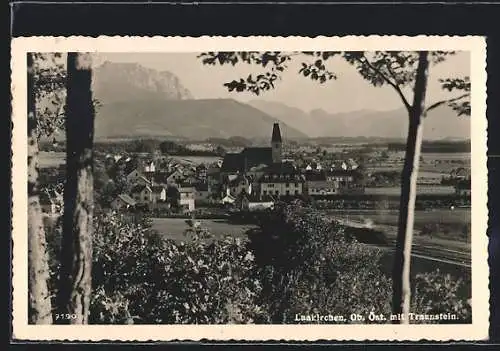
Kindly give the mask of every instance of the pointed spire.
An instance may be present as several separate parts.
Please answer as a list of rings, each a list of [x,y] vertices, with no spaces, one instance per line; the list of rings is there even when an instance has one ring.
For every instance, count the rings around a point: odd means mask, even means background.
[[[272,137],[271,142],[282,142],[281,134],[279,124],[277,121],[273,126]]]

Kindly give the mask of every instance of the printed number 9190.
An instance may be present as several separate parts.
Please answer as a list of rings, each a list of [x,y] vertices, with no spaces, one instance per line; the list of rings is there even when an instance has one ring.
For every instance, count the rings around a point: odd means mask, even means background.
[[[75,319],[77,318],[76,314],[55,314],[55,319],[58,320],[66,320]]]

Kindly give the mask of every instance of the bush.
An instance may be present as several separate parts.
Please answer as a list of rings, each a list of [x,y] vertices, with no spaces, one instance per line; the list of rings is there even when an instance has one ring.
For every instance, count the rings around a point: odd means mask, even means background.
[[[344,315],[347,324],[351,313],[366,315],[371,312],[389,315],[392,289],[391,280],[383,274],[379,266],[381,255],[380,249],[359,243],[337,223],[324,217],[322,213],[305,206],[300,201],[290,204],[277,204],[276,210],[254,215],[260,228],[249,235],[249,242],[229,237],[216,240],[203,228],[187,228],[185,242],[176,242],[165,239],[151,228],[151,219],[141,213],[124,215],[112,212],[96,214],[95,222],[92,280],[93,288],[90,324],[180,324],[277,323],[295,323],[295,314],[308,315],[318,313]],[[471,321],[471,309],[466,300],[470,293],[463,282],[438,271],[415,276],[411,312],[425,314],[453,313],[459,319],[452,321],[432,321],[441,323],[454,322],[466,323]],[[51,275],[49,286],[55,297],[59,268],[58,254],[61,234],[59,222],[47,227]]]
[[[246,247],[244,242],[232,238],[210,241],[206,232],[202,230],[192,231],[186,241],[179,243],[163,239],[147,225],[126,223],[119,215],[109,215],[100,218],[94,241],[94,254],[93,289],[98,292],[93,300],[92,323],[125,322],[132,320],[136,323],[157,324],[186,323],[194,324],[241,323],[251,323],[260,312],[254,300],[259,293],[260,282],[253,276],[253,256]]]
[[[472,311],[467,297],[470,296],[470,291],[467,291],[465,282],[461,279],[454,279],[451,275],[442,273],[438,270],[428,273],[416,275],[415,279],[412,306],[412,310],[414,313],[431,315],[446,314],[450,313],[456,316],[456,320],[447,320],[421,321],[424,323],[438,323],[445,324],[450,323],[454,324],[461,323],[471,323],[472,319]]]
[[[284,323],[293,322],[293,317],[296,313],[305,314],[320,312],[337,313],[346,315],[356,311],[365,311],[390,312],[390,284],[379,268],[380,255],[378,249],[359,244],[353,237],[345,234],[343,227],[334,222],[326,220],[321,214],[312,209],[302,207],[299,202],[289,205],[278,205],[275,213],[260,223],[261,231],[251,235],[251,247],[254,252],[263,282],[263,293],[262,298],[270,313],[269,321],[275,323]]]

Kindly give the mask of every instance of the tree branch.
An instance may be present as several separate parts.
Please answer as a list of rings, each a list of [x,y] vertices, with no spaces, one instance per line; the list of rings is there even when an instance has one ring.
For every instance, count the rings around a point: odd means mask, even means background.
[[[448,103],[450,103],[461,99],[470,95],[470,93],[466,93],[464,94],[459,96],[451,99],[443,100],[440,101],[435,103],[430,106],[424,111],[424,115],[428,113],[430,111],[438,107],[443,104]]]
[[[399,95],[405,106],[408,111],[411,111],[411,106],[406,98],[402,92],[397,82],[393,82],[383,73],[377,68],[371,64],[365,56],[363,56],[364,60],[364,61],[358,58],[355,59],[361,63],[361,64],[365,64],[375,72],[381,76],[388,84],[394,88]]]

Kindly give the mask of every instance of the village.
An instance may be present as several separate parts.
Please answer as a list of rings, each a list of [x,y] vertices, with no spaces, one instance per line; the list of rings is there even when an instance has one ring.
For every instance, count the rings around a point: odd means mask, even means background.
[[[289,201],[297,198],[309,201],[323,201],[343,199],[342,204],[353,202],[379,195],[391,195],[390,190],[398,189],[399,171],[388,171],[384,168],[377,172],[379,164],[385,167],[390,166],[401,160],[393,155],[389,157],[382,152],[381,160],[375,159],[363,164],[349,155],[344,159],[333,159],[324,152],[316,157],[304,160],[299,149],[284,148],[279,123],[275,123],[270,134],[270,146],[246,147],[236,152],[228,152],[221,158],[205,158],[211,162],[194,162],[187,158],[171,157],[160,152],[148,153],[97,153],[96,158],[102,160],[108,177],[102,189],[112,185],[108,200],[105,206],[117,211],[140,209],[164,216],[168,214],[193,214],[197,208],[217,207],[233,211],[250,211],[271,209],[277,201]],[[430,178],[424,173],[419,179],[419,194],[452,195],[470,199],[470,171],[463,167],[453,167],[447,177]],[[62,202],[62,188],[51,187],[51,193],[42,194],[41,200],[44,211],[48,213],[55,212]],[[55,174],[56,178],[47,179],[45,183],[60,184],[56,179],[64,179],[63,163]]]
[[[169,209],[177,208],[184,213],[193,212],[197,205],[207,205],[220,204],[233,209],[250,210],[271,208],[277,200],[351,193],[363,193],[362,174],[357,170],[358,166],[353,160],[338,162],[325,169],[319,164],[309,164],[301,170],[292,160],[282,158],[282,138],[278,122],[273,127],[270,147],[248,147],[237,153],[227,153],[222,160],[209,164],[201,164],[193,165],[159,155],[153,158],[147,156],[134,164],[129,156],[123,160],[121,156],[107,155],[107,163],[123,163],[129,192],[116,195],[110,206],[116,210],[140,206],[150,209],[165,208]]]

